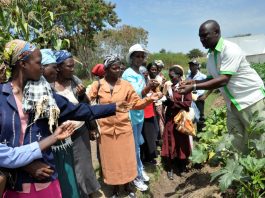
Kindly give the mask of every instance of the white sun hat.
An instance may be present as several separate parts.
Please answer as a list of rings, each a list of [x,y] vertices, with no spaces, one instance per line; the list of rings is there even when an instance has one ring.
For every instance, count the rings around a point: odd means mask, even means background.
[[[148,55],[148,51],[145,49],[139,44],[136,44],[134,45],[129,48],[129,52],[126,56],[126,59],[127,63],[131,64],[130,63],[130,58],[132,54],[132,53],[137,52],[144,52],[146,57],[147,53]]]

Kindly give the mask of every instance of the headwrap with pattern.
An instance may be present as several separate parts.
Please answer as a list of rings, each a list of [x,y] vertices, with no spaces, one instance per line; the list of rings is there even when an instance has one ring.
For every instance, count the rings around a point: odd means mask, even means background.
[[[156,65],[159,67],[163,68],[164,66],[164,64],[162,60],[155,60],[154,63]]]
[[[4,63],[1,67],[4,72],[5,70],[5,74],[7,81],[11,75],[11,68],[14,67],[17,62],[21,60],[26,60],[29,56],[36,48],[36,47],[28,42],[22,40],[16,39],[9,42],[5,45],[5,47],[2,59],[3,59]]]
[[[71,58],[73,57],[71,53],[66,50],[58,50],[60,51],[55,51],[54,54],[55,55],[57,64],[60,64],[66,60],[66,59]]]
[[[52,128],[55,124],[57,126],[60,111],[53,97],[52,91],[49,83],[44,79],[46,78],[42,77],[37,81],[27,81],[23,91],[22,106],[23,112],[32,113],[34,114],[34,120],[32,124],[39,118],[47,118],[48,120],[49,128],[52,133]],[[37,48],[28,42],[21,40],[16,39],[7,43],[4,50],[4,59],[5,63],[7,63],[9,67],[15,67],[17,62],[21,60],[26,60],[31,53]]]
[[[5,63],[10,67],[16,66],[15,65],[16,63],[21,60],[26,60],[29,56],[36,48],[37,47],[33,45],[28,42],[22,40],[16,39],[7,43],[5,46],[3,57]]]
[[[104,62],[104,67],[107,68],[114,64],[115,63],[121,63],[121,62],[120,58],[116,55],[109,55],[105,57]]]

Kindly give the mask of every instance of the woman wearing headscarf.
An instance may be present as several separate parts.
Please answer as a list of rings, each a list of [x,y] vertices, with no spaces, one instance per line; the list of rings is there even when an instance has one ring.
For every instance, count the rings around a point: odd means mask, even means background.
[[[16,147],[22,145],[26,145],[36,141],[39,141],[51,134],[58,124],[70,119],[79,120],[95,119],[101,117],[112,115],[115,113],[115,104],[103,106],[96,106],[92,107],[86,104],[80,104],[76,106],[71,103],[65,98],[53,93],[47,81],[41,75],[41,55],[40,50],[30,43],[20,40],[12,40],[5,45],[4,56],[4,60],[11,71],[11,77],[7,83],[0,84],[0,99],[1,103],[0,120],[0,142],[5,144],[10,147]],[[6,191],[4,197],[21,198],[43,197],[56,198],[61,198],[61,193],[60,186],[57,177],[57,172],[55,168],[54,159],[50,148],[42,152],[42,158],[33,162],[25,167],[16,170],[16,181],[14,186]],[[124,103],[117,105],[116,111],[124,107]]]
[[[184,134],[177,131],[176,126],[174,122],[174,118],[178,113],[181,110],[189,111],[189,107],[191,106],[192,98],[191,93],[184,95],[179,94],[178,91],[179,84],[182,80],[184,72],[182,67],[177,65],[178,66],[172,66],[169,70],[169,77],[172,84],[168,85],[166,92],[167,99],[164,103],[167,108],[165,114],[165,126],[163,134],[163,142],[162,147],[161,156],[165,158],[166,163],[167,175],[170,180],[173,180],[173,164],[174,160],[178,160],[178,164],[177,166],[181,173],[186,167],[187,160],[191,153],[191,145],[189,135]]]
[[[103,173],[104,181],[107,184],[115,186],[113,193],[113,197],[118,197],[118,185],[122,185],[126,184],[126,189],[128,192],[130,197],[135,197],[127,184],[137,178],[137,168],[133,133],[128,113],[117,113],[116,115],[108,118],[100,119],[98,121],[100,128],[99,146],[100,150],[101,164]],[[105,77],[98,82],[96,81],[92,84],[89,96],[91,100],[95,100],[97,97],[100,104],[105,104],[110,102],[121,101],[125,100],[132,105],[132,109],[142,109],[147,105],[151,103],[158,98],[159,94],[154,94],[141,100],[134,90],[131,84],[124,80],[120,79],[120,67],[121,61],[116,55],[111,55],[106,57],[104,61],[105,71]]]
[[[146,86],[144,77],[139,73],[139,67],[142,66],[147,55],[146,51],[140,44],[136,44],[130,47],[129,52],[126,57],[126,59],[130,67],[125,70],[122,76],[122,78],[130,83],[140,98],[144,97],[148,93],[149,93],[152,88],[158,86],[157,80],[150,80]],[[140,145],[142,145],[144,141],[142,134],[142,130],[144,118],[144,110],[131,110],[130,115],[133,131],[135,143],[137,163],[137,169],[138,173],[137,177],[134,181],[135,186],[141,191],[145,191],[149,188],[144,182],[149,181],[149,177],[145,172],[140,156]]]
[[[67,138],[65,141],[61,141],[59,144],[55,145],[52,147],[53,153],[55,157],[55,164],[58,171],[58,177],[63,197],[74,197],[79,198],[80,196],[78,185],[76,179],[74,167],[74,162],[71,138]],[[58,70],[56,59],[56,56],[54,55],[54,51],[50,49],[41,49],[42,58],[43,74],[43,75],[47,81],[53,85],[57,78]],[[74,122],[69,122],[71,123],[76,127],[76,123]]]
[[[53,50],[49,49],[41,49],[42,59],[41,63],[43,67],[43,75],[48,82],[51,83],[55,82],[55,81],[57,78],[57,74],[58,72],[56,58],[54,54]]]
[[[75,173],[76,180],[78,185],[78,189],[81,198],[86,198],[99,189],[100,185],[96,178],[96,176],[93,168],[91,155],[90,136],[88,130],[90,129],[85,122],[76,122],[76,131],[72,138],[72,147],[68,148],[72,150],[73,166]],[[85,93],[85,88],[82,83],[82,82],[78,77],[74,75],[74,61],[73,57],[71,53],[65,50],[55,51],[54,55],[55,55],[58,67],[58,76],[53,86],[55,91],[59,94],[65,97],[74,104],[78,104],[80,102],[89,102]],[[68,188],[62,188],[65,189],[65,195],[69,198]],[[65,176],[67,176],[69,172],[65,172]]]

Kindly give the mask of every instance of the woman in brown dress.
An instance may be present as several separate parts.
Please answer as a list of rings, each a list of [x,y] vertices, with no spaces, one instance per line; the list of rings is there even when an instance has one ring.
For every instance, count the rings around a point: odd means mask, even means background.
[[[129,193],[129,197],[135,197],[135,196],[128,184],[136,178],[137,174],[137,169],[136,156],[133,132],[130,120],[128,113],[117,113],[116,115],[107,118],[99,119],[98,121],[100,128],[100,134],[99,143],[101,163],[104,181],[107,184],[115,186],[112,197],[118,197],[118,186],[126,184],[124,189]],[[99,81],[95,81],[92,85],[90,90],[89,97],[93,102],[97,97],[100,104],[106,104],[111,102],[124,100],[131,104],[133,109],[142,109],[149,104],[156,100],[160,94],[155,93],[148,97],[141,99],[134,90],[131,84],[128,82],[119,78],[121,70],[120,67],[121,62],[118,56],[106,56],[104,63],[105,69],[105,77]]]
[[[182,67],[174,66],[169,69],[169,76],[172,82],[172,86],[168,86],[167,95],[167,99],[164,103],[167,107],[165,115],[165,122],[166,122],[164,131],[163,136],[163,140],[161,156],[166,158],[166,166],[168,174],[168,178],[172,180],[173,178],[173,160],[176,159],[178,160],[178,168],[182,171],[186,166],[187,160],[191,153],[191,147],[189,137],[188,135],[181,133],[176,130],[176,127],[174,122],[174,118],[182,108],[188,112],[191,105],[192,99],[191,93],[184,95],[180,95],[178,92],[178,87],[184,73]]]

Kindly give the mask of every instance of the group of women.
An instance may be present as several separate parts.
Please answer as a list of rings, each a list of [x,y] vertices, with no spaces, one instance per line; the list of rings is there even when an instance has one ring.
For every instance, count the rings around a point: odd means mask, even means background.
[[[123,64],[118,56],[110,55],[105,58],[103,63],[91,72],[100,73],[101,79],[94,82],[87,93],[80,79],[74,75],[74,58],[67,50],[55,51],[48,49],[39,49],[27,42],[20,40],[13,40],[6,44],[4,55],[5,66],[9,68],[11,75],[6,82],[0,84],[0,149],[1,167],[0,172],[7,172],[11,170],[1,168],[11,168],[16,178],[13,186],[8,186],[5,190],[3,197],[25,198],[32,197],[89,197],[100,188],[92,166],[89,130],[91,120],[97,119],[99,134],[98,142],[100,161],[104,183],[113,186],[112,197],[119,197],[119,187],[123,185],[129,197],[136,197],[131,185],[132,183],[141,191],[147,190],[149,178],[144,169],[143,161],[154,163],[157,156],[157,141],[160,137],[163,143],[161,155],[166,158],[169,178],[173,179],[173,171],[172,160],[177,157],[181,162],[186,160],[190,153],[190,147],[189,136],[176,132],[173,119],[180,109],[184,109],[188,111],[191,104],[191,95],[180,96],[177,91],[177,87],[183,76],[183,69],[179,66],[170,67],[169,74],[172,83],[162,92],[165,81],[160,71],[163,66],[160,61],[149,64],[146,71],[143,67],[148,52],[140,45],[136,44],[131,47],[126,58],[129,67],[123,71]],[[16,158],[13,159],[13,165],[3,163],[9,159],[9,153],[16,153]],[[28,149],[24,154],[17,150]],[[91,107],[89,103],[98,103]],[[164,106],[166,106],[166,112],[164,113]],[[33,154],[38,151],[38,155]]]
[[[161,138],[163,143],[161,155],[164,157],[169,179],[173,179],[173,167],[176,158],[180,172],[184,170],[189,156],[191,152],[191,145],[189,136],[184,134],[178,133],[175,128],[174,118],[181,109],[188,111],[192,101],[191,94],[182,96],[176,91],[183,78],[184,72],[182,67],[178,65],[174,66],[169,69],[169,77],[171,81],[166,83],[161,70],[163,66],[162,61],[155,61],[146,67],[144,66],[147,54],[146,50],[140,44],[135,44],[129,50],[126,60],[129,66],[124,72],[121,72],[121,60],[116,56],[107,56],[104,61],[104,65],[97,65],[94,69],[94,75],[100,76],[101,80],[95,81],[90,88],[89,95],[90,100],[97,99],[100,104],[104,104],[122,99],[127,101],[133,106],[128,115],[118,114],[114,117],[110,117],[98,120],[100,128],[99,146],[100,150],[100,157],[104,181],[105,183],[113,186],[113,197],[119,197],[119,186],[125,185],[125,190],[129,192],[130,197],[136,197],[132,191],[129,184],[132,183],[141,191],[147,190],[149,178],[144,169],[143,162],[148,162],[156,165],[155,159],[157,156],[157,141]],[[104,67],[104,74],[100,68]],[[159,127],[162,121],[163,128]],[[153,97],[153,101],[149,100]],[[163,86],[167,84],[170,86]]]
[[[63,80],[57,83],[65,82],[65,89],[69,87],[65,81],[69,81],[73,72],[73,57],[66,51],[61,51],[54,53],[43,53],[33,45],[27,42],[20,40],[12,40],[6,44],[3,59],[6,66],[11,75],[8,81],[0,84],[0,118],[0,122],[1,162],[0,163],[2,179],[6,173],[10,174],[11,170],[2,168],[17,168],[12,170],[12,186],[8,180],[8,186],[4,193],[3,197],[57,197],[86,197],[99,188],[98,184],[94,176],[95,183],[92,187],[93,182],[89,182],[86,180],[93,178],[92,164],[89,168],[89,162],[87,153],[89,153],[88,141],[84,137],[88,132],[77,132],[83,125],[81,121],[87,121],[113,115],[118,111],[127,112],[129,106],[127,102],[121,101],[112,104],[90,106],[86,103],[71,102],[66,98],[56,93],[56,85],[58,73],[62,72]],[[76,137],[72,143],[58,141],[71,135],[73,130]],[[78,86],[77,93],[82,98],[82,87]],[[55,82],[55,89],[46,81]],[[52,149],[49,147],[54,143],[58,144]],[[75,141],[77,141],[76,153],[74,147]],[[72,149],[68,151],[68,147],[73,143]],[[42,144],[43,140],[46,145],[43,149]],[[72,120],[79,121],[76,123],[68,121]],[[62,154],[55,154],[58,150]],[[6,184],[2,182],[1,187]],[[84,166],[84,173],[82,169]]]

